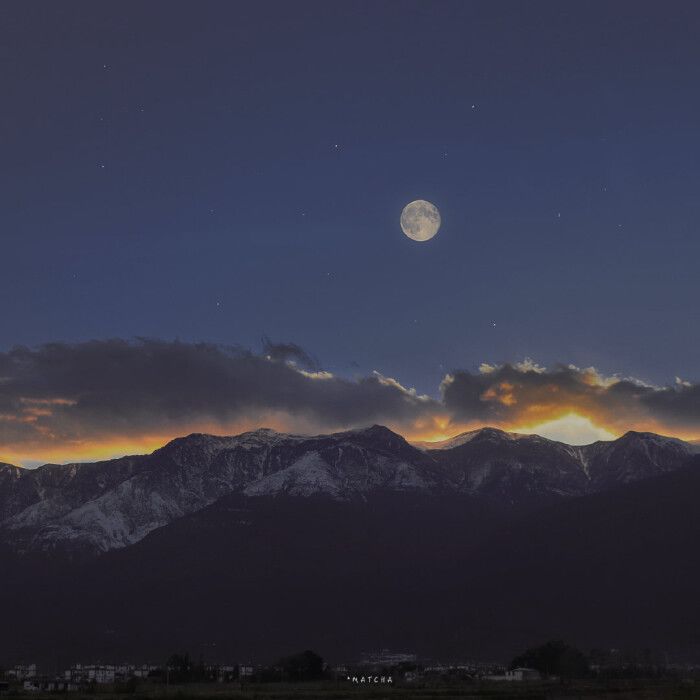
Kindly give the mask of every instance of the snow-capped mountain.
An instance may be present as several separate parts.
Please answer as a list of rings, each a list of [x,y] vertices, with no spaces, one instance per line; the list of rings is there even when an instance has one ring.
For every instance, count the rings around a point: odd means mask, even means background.
[[[423,444],[423,449],[429,450],[457,488],[473,495],[491,496],[513,501],[543,495],[578,496],[607,489],[613,486],[659,475],[677,469],[685,464],[694,450],[691,445],[680,440],[649,433],[628,432],[615,441],[600,441],[584,446],[573,446],[532,435],[508,433],[492,428],[484,428],[457,436],[448,441],[431,445]]]
[[[47,549],[67,543],[99,551],[128,546],[158,527],[202,508],[226,494],[242,492],[252,495],[298,495],[324,494],[336,498],[347,498],[375,489],[431,491],[439,486],[440,476],[434,462],[388,429],[376,426],[370,429],[309,438],[283,434],[263,429],[233,437],[219,437],[197,434],[175,440],[152,454],[89,464],[47,465],[31,470],[8,466],[0,472],[0,531],[7,542],[22,550]]]
[[[659,436],[653,433],[629,431],[614,442],[598,442],[583,449],[588,461],[591,477],[599,490],[618,484],[624,484],[675,470],[685,464],[690,454],[697,452],[692,445],[677,439]]]
[[[312,437],[283,434],[265,428],[228,438],[196,434],[174,440],[152,454],[86,464],[47,465],[31,470],[0,464],[0,538],[20,551],[75,547],[97,552],[130,546],[154,530],[201,509],[232,493],[250,497],[322,497],[346,501],[378,492],[411,492],[435,497],[444,494],[486,498],[510,505],[579,496],[677,469],[684,465],[694,448],[681,441],[648,433],[628,433],[618,440],[574,447],[532,435],[517,435],[490,428],[474,431],[428,447],[410,445],[403,437],[380,425],[364,429]]]

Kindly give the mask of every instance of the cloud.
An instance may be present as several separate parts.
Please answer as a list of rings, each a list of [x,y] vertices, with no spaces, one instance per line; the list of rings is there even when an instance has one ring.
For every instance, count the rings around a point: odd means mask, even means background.
[[[18,347],[0,355],[0,446],[21,445],[46,447],[136,435],[175,435],[202,426],[228,426],[261,424],[273,416],[277,425],[321,430],[381,422],[404,428],[440,409],[437,403],[378,375],[351,381],[318,370],[298,369],[318,367],[299,346],[266,342],[261,355],[235,347],[142,339],[136,341],[110,340],[71,344],[50,344],[35,348]]]
[[[352,380],[325,372],[307,351],[292,343],[274,343],[265,338],[261,354],[237,347],[143,339],[128,341],[116,339],[72,344],[54,343],[34,348],[18,347],[0,354],[0,457],[66,459],[72,456],[97,454],[95,445],[115,445],[102,455],[135,451],[135,445],[160,445],[169,438],[195,431],[230,433],[265,425],[283,430],[311,433],[382,423],[412,438],[433,439],[482,425],[536,432],[538,426],[553,425],[560,434],[580,433],[582,442],[590,435],[620,434],[628,429],[651,430],[687,437],[700,436],[700,385],[681,379],[668,386],[655,386],[634,378],[605,375],[595,369],[560,364],[548,369],[530,360],[512,364],[482,364],[476,373],[458,369],[445,376],[439,388],[439,398],[423,395],[378,372]]]
[[[552,368],[545,368],[528,359],[520,363],[499,365],[481,364],[478,374],[460,370],[447,375],[441,385],[443,404],[454,422],[473,421],[506,426],[532,425],[571,413],[586,416],[596,424],[620,431],[631,429],[663,429],[673,432],[700,433],[700,385],[678,380],[672,386],[660,387],[629,377],[605,376],[594,368],[580,368],[573,365],[558,365]]]
[[[313,373],[317,373],[321,370],[320,363],[306,351],[298,345],[294,343],[275,343],[265,336],[262,337],[263,355],[269,360],[277,362],[283,362],[303,369]]]

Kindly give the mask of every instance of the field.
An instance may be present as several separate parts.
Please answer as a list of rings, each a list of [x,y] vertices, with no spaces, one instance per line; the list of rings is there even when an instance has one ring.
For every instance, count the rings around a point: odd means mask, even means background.
[[[689,698],[700,698],[700,682],[627,681],[583,681],[564,684],[554,683],[442,683],[434,685],[416,685],[396,684],[392,686],[364,686],[347,683],[323,682],[291,684],[279,683],[246,685],[242,687],[238,684],[170,686],[171,687],[143,685],[131,693],[119,693],[106,689],[90,693],[71,693],[67,695],[74,700],[86,700],[91,697],[100,700],[164,700],[168,699],[177,700],[350,700],[356,698],[372,698],[377,700],[407,698],[414,700],[479,700],[483,699],[504,700],[511,698],[518,700],[665,700]],[[30,697],[39,700],[55,699],[57,694],[26,693],[12,690],[5,693],[3,697]]]

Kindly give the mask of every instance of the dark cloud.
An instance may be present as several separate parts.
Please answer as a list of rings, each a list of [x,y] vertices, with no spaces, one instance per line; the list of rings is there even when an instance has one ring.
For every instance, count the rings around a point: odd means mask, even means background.
[[[543,368],[530,361],[496,366],[482,365],[480,372],[455,371],[446,377],[442,384],[443,403],[454,421],[478,421],[486,423],[511,425],[543,420],[568,411],[577,412],[593,419],[605,426],[625,430],[629,429],[662,428],[692,432],[700,427],[700,385],[677,380],[674,386],[657,387],[632,378],[606,377],[593,368],[582,369],[574,366],[559,365],[550,369]]]
[[[135,341],[111,340],[69,344],[54,343],[35,348],[18,347],[0,354],[0,453],[32,456],[32,452],[121,438],[150,436],[167,437],[205,429],[222,432],[264,425],[309,433],[382,423],[413,437],[455,433],[460,429],[486,424],[510,429],[550,420],[571,410],[616,433],[636,428],[696,436],[700,420],[700,386],[679,380],[672,386],[656,387],[632,379],[602,376],[595,370],[562,365],[546,369],[529,362],[496,366],[482,365],[479,372],[454,371],[443,379],[440,401],[419,395],[390,378],[375,374],[353,380],[337,377],[318,369],[318,364],[299,345],[265,342],[261,355],[237,347],[140,339]]]
[[[131,342],[120,340],[95,341],[78,344],[51,344],[35,348],[19,347],[0,355],[0,444],[47,443],[104,438],[111,435],[156,434],[187,431],[190,427],[214,422],[223,425],[257,420],[274,413],[288,415],[294,425],[303,423],[323,429],[383,422],[395,425],[407,425],[436,410],[438,404],[378,375],[352,381],[293,367],[287,361],[292,358],[310,368],[309,356],[296,346],[267,345],[262,356],[239,348],[141,339]]]
[[[673,387],[665,387],[657,391],[649,392],[642,398],[643,402],[661,421],[665,421],[672,425],[685,426],[696,428],[700,427],[700,385],[686,382],[679,382]]]
[[[289,363],[294,366],[314,372],[320,371],[321,367],[318,361],[306,351],[298,345],[293,343],[275,343],[265,336],[262,337],[263,354],[272,361]]]

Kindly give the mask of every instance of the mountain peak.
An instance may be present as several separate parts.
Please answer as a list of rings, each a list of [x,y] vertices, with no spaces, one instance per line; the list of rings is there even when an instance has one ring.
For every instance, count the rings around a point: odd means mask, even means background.
[[[452,449],[466,444],[479,439],[491,441],[500,440],[516,440],[524,438],[532,438],[545,440],[539,436],[508,432],[498,428],[488,426],[464,432],[444,440],[432,442],[425,441],[414,443],[427,450],[438,449]]]
[[[359,432],[369,435],[384,436],[403,437],[387,427],[380,424],[374,424],[366,428],[362,429],[361,428]]]
[[[256,429],[239,434],[242,435],[251,435],[272,436],[281,435],[284,434],[271,428],[265,427],[261,427]]]
[[[173,439],[157,451],[164,450],[171,448],[181,448],[185,446],[192,447],[227,446],[232,442],[230,441],[252,438],[268,440],[272,438],[283,437],[292,437],[286,434],[278,432],[270,428],[263,427],[231,436],[229,435],[217,435],[206,433],[193,433]]]
[[[354,428],[349,429],[345,431],[338,431],[344,433],[359,433],[376,432],[380,431],[385,432],[393,432],[389,428],[385,426],[380,424],[374,423],[375,424],[361,426]]]
[[[685,445],[689,444],[680,439],[647,431],[639,431],[629,430],[616,440],[614,442],[621,444],[639,442],[651,442],[659,444],[667,444],[672,443],[680,445]]]
[[[343,500],[380,492],[465,495],[515,504],[579,496],[683,468],[696,448],[673,438],[631,431],[619,439],[575,448],[534,435],[511,433],[492,427],[469,431],[443,442],[422,445],[420,450],[386,426],[376,424],[344,432],[312,436],[288,435],[265,427],[230,437],[195,433],[173,440],[152,454],[79,465],[48,465],[32,471],[0,464],[0,540],[12,541],[16,547],[51,548],[58,546],[83,546],[99,551],[127,546],[145,537],[149,532],[232,494],[252,496],[323,496]]]
[[[351,441],[373,449],[403,453],[407,450],[411,451],[416,450],[403,436],[382,425],[375,424],[368,427],[355,429],[333,434],[328,437],[338,438]]]
[[[7,471],[11,472],[18,473],[22,470],[22,468],[12,464],[8,463],[0,462],[0,471]]]
[[[641,439],[651,437],[664,437],[654,433],[643,431],[628,430],[618,439]]]

